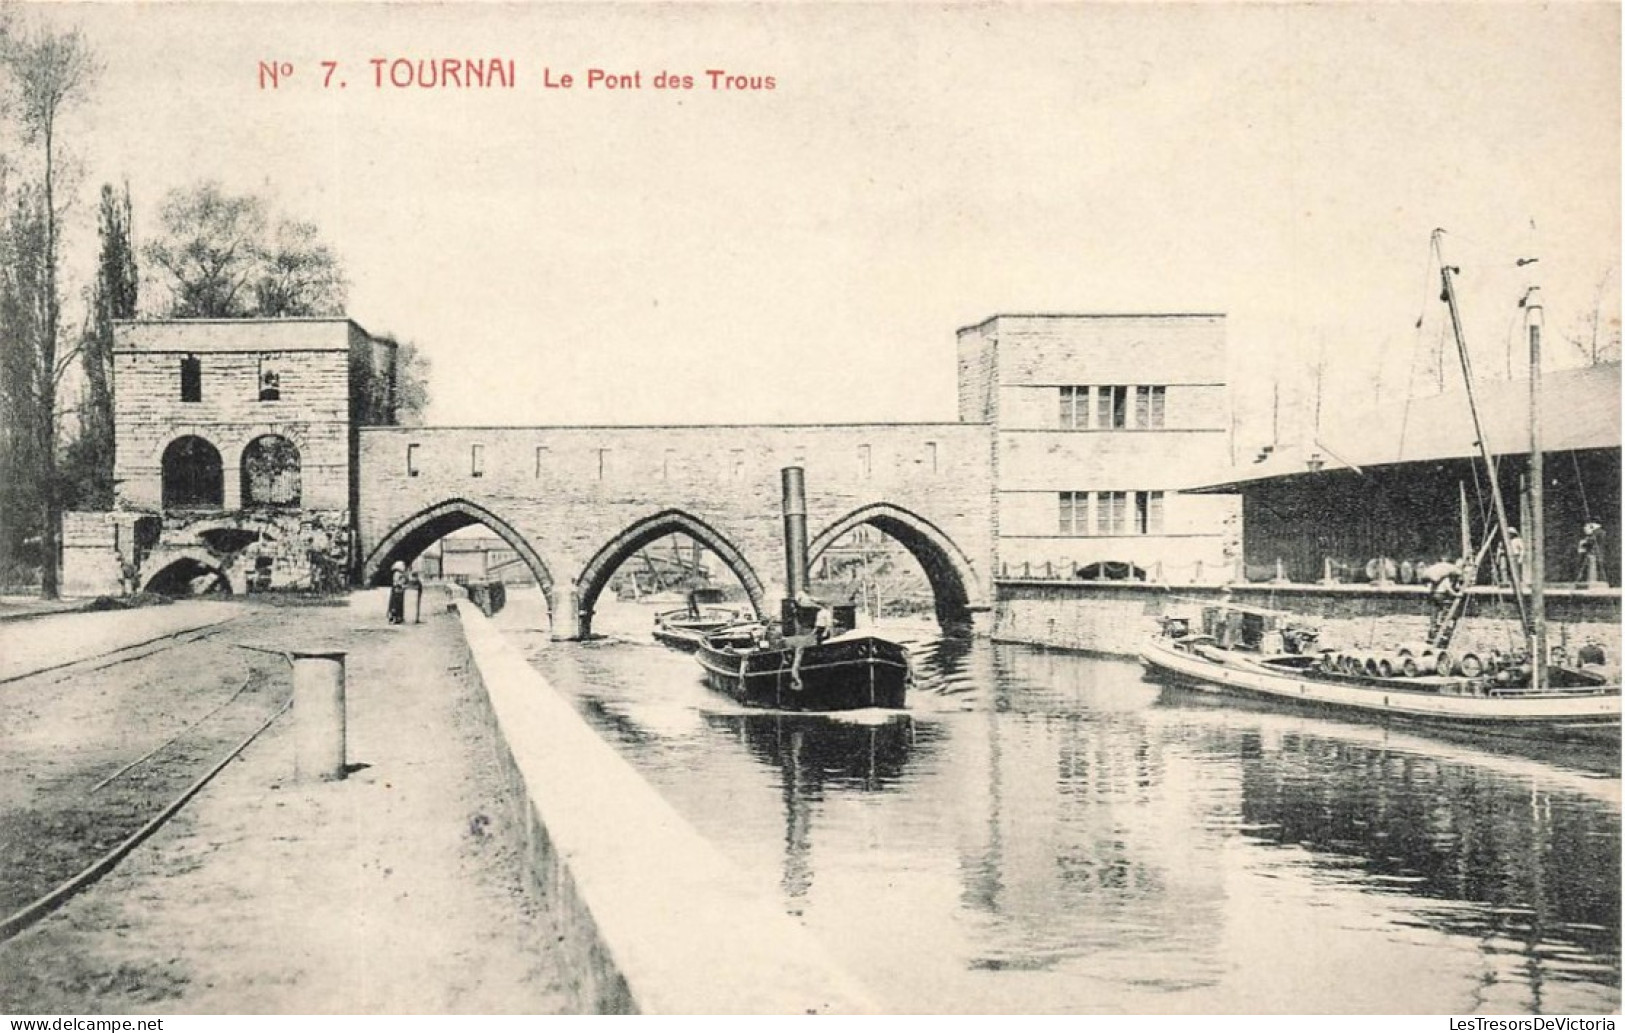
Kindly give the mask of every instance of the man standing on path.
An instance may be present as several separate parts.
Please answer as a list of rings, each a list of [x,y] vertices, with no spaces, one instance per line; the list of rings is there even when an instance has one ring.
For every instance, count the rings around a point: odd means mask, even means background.
[[[407,586],[407,579],[404,562],[397,561],[392,565],[390,587],[387,612],[388,622],[393,625],[403,624],[404,619],[404,599]]]
[[[415,568],[410,571],[408,582],[409,587],[413,594],[414,602],[414,624],[421,624],[421,607],[424,588],[423,582],[419,572]]]

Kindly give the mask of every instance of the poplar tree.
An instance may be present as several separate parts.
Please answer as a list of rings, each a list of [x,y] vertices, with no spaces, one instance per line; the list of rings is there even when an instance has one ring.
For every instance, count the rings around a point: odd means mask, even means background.
[[[59,190],[62,160],[59,137],[61,117],[75,104],[83,100],[98,68],[78,30],[56,32],[45,26],[11,27],[0,41],[0,62],[7,76],[7,105],[21,136],[31,182],[15,192],[7,221],[10,239],[4,251],[7,268],[0,276],[5,315],[0,326],[0,345],[6,349],[7,391],[20,406],[15,412],[22,473],[32,481],[32,495],[38,499],[38,531],[42,597],[58,597],[58,548],[61,507],[57,471],[58,389],[78,349],[63,350],[62,301],[58,275],[61,229],[68,191]]]

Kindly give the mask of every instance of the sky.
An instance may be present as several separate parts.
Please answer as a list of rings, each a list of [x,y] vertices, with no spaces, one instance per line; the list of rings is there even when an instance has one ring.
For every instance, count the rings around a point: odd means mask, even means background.
[[[30,14],[81,28],[105,65],[88,102],[65,119],[61,135],[82,170],[68,248],[83,263],[95,253],[94,196],[101,181],[129,180],[139,237],[151,233],[164,192],[205,179],[267,195],[280,212],[315,222],[345,261],[352,317],[366,328],[414,341],[433,361],[429,422],[447,425],[953,420],[955,330],[1001,312],[1225,312],[1243,437],[1269,433],[1274,383],[1301,402],[1312,364],[1324,360],[1323,406],[1426,390],[1443,316],[1428,235],[1443,226],[1447,258],[1460,268],[1468,333],[1484,375],[1502,375],[1523,288],[1540,281],[1554,331],[1592,315],[1617,321],[1620,238],[1620,10],[1612,4],[780,5],[666,5],[154,4],[50,5]],[[377,88],[371,59],[495,58],[514,62],[514,89]],[[773,90],[711,90],[706,70],[774,79]],[[590,68],[640,74],[640,89],[586,88]],[[294,72],[273,89],[261,84],[260,62],[290,62]],[[694,90],[655,90],[659,71],[695,76]],[[1580,361],[1579,349],[1549,345],[1554,365]]]

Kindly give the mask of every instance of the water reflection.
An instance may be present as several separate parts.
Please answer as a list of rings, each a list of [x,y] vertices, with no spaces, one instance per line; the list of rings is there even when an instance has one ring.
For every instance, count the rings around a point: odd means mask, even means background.
[[[1237,707],[1145,682],[1137,665],[1022,648],[922,638],[917,644],[919,679],[908,714],[867,722],[742,710],[700,686],[692,659],[653,648],[623,645],[545,650],[535,661],[698,828],[747,869],[775,884],[784,901],[897,1011],[1211,1011],[1266,1012],[1611,1011],[1620,1003],[1619,780],[1572,766],[1375,726]]]

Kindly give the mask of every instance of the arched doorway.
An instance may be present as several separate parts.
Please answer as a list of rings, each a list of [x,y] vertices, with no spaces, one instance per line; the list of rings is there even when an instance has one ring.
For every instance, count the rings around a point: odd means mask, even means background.
[[[223,476],[221,456],[217,448],[204,438],[194,435],[186,435],[173,440],[165,449],[162,459],[162,503],[165,508],[219,508],[223,503]]]
[[[855,510],[825,528],[809,543],[809,560],[815,561],[840,540],[865,525],[871,526],[898,542],[918,564],[929,586],[937,621],[947,632],[966,633],[972,620],[971,599],[976,577],[964,553],[935,525],[914,513],[888,503],[878,503]]]
[[[752,611],[759,616],[767,611],[766,592],[758,576],[738,548],[722,534],[691,514],[678,510],[666,510],[634,522],[599,549],[583,569],[577,581],[580,634],[584,637],[590,634],[592,615],[599,598],[617,569],[642,548],[660,538],[674,534],[683,534],[709,549],[738,580],[745,593]]]
[[[486,508],[470,501],[458,498],[447,500],[425,509],[404,520],[372,549],[362,566],[362,583],[369,586],[383,586],[389,583],[391,565],[398,561],[412,565],[433,545],[454,532],[481,525],[508,547],[534,580],[542,595],[550,616],[559,613],[554,580],[546,564],[525,538],[508,523]]]
[[[231,589],[228,579],[221,568],[198,557],[183,555],[166,564],[145,581],[144,591],[174,597],[182,597],[205,594],[231,595]]]
[[[242,506],[298,507],[301,499],[300,452],[291,440],[275,434],[266,434],[251,440],[243,450],[240,467]]]

